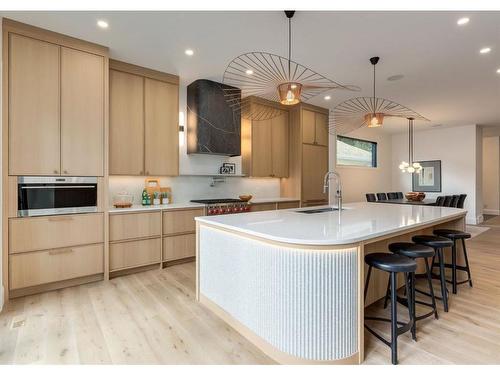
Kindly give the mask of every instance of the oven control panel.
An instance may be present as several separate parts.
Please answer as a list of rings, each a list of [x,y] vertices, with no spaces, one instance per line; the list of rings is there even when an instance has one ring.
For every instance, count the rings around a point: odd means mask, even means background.
[[[251,204],[246,202],[239,202],[237,203],[231,203],[211,204],[207,205],[207,214],[211,216],[213,215],[217,215],[237,213],[250,212],[251,210]]]

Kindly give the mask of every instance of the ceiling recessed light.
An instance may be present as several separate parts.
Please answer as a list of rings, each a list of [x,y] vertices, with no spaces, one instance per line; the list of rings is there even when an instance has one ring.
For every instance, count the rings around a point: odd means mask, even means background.
[[[247,76],[248,75],[252,75],[254,73],[253,70],[249,69],[247,70],[246,71]]]
[[[326,100],[330,100],[331,98],[332,97],[328,95],[323,98]]]
[[[109,25],[108,22],[107,22],[103,20],[99,20],[98,19],[97,24],[99,27],[104,29],[108,28]]]
[[[500,74],[500,68],[496,70],[496,73]]]
[[[186,55],[191,56],[195,53],[194,52],[192,49],[186,49],[185,52]]]
[[[469,18],[465,17],[458,19],[457,24],[460,25],[464,25],[468,23],[469,23]]]
[[[479,50],[481,51],[478,51],[482,54],[485,54],[491,52],[491,48],[489,47],[485,47]]]
[[[404,78],[404,75],[400,74],[396,74],[398,75],[394,75],[387,78],[388,81],[396,81],[401,79]]]

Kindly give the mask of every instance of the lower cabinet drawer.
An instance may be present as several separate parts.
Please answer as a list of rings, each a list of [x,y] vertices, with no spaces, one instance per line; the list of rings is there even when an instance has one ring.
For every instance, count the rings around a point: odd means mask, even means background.
[[[110,271],[146,265],[154,263],[160,263],[161,259],[161,239],[158,238],[151,239],[117,243],[111,243],[109,248],[110,252]]]
[[[92,245],[41,251],[30,253],[14,254],[9,256],[9,266],[10,288],[11,290],[49,283],[102,273],[104,272],[103,261],[103,244]]]
[[[9,250],[10,254],[17,253],[76,246],[83,245],[100,243],[104,241],[103,213],[90,213],[86,214],[63,215],[19,218],[15,218],[9,219]]]
[[[300,206],[300,205],[299,201],[293,201],[291,202],[279,202],[278,205],[278,209],[284,209],[299,208]]]
[[[196,252],[196,234],[192,233],[194,234],[189,234],[173,236],[163,238],[163,261],[168,261],[186,258],[195,256]]]
[[[256,204],[252,204],[251,209],[252,212],[262,211],[275,210],[276,210],[276,203],[260,203]]]

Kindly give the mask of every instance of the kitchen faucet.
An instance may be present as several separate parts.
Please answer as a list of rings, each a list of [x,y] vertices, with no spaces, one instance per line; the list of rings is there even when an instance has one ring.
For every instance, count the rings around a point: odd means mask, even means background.
[[[325,174],[324,178],[323,193],[327,193],[329,189],[330,181],[330,177],[331,175],[335,176],[337,182],[336,191],[337,204],[339,211],[342,210],[342,187],[341,178],[340,174],[334,171],[330,171]]]

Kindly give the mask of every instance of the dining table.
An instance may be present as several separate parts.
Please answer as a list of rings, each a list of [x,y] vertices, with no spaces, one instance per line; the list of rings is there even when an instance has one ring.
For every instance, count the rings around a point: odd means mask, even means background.
[[[436,203],[436,199],[424,199],[420,201],[413,201],[409,200],[402,198],[404,199],[396,199],[378,200],[373,203],[378,203],[397,204],[418,205],[432,206]]]

